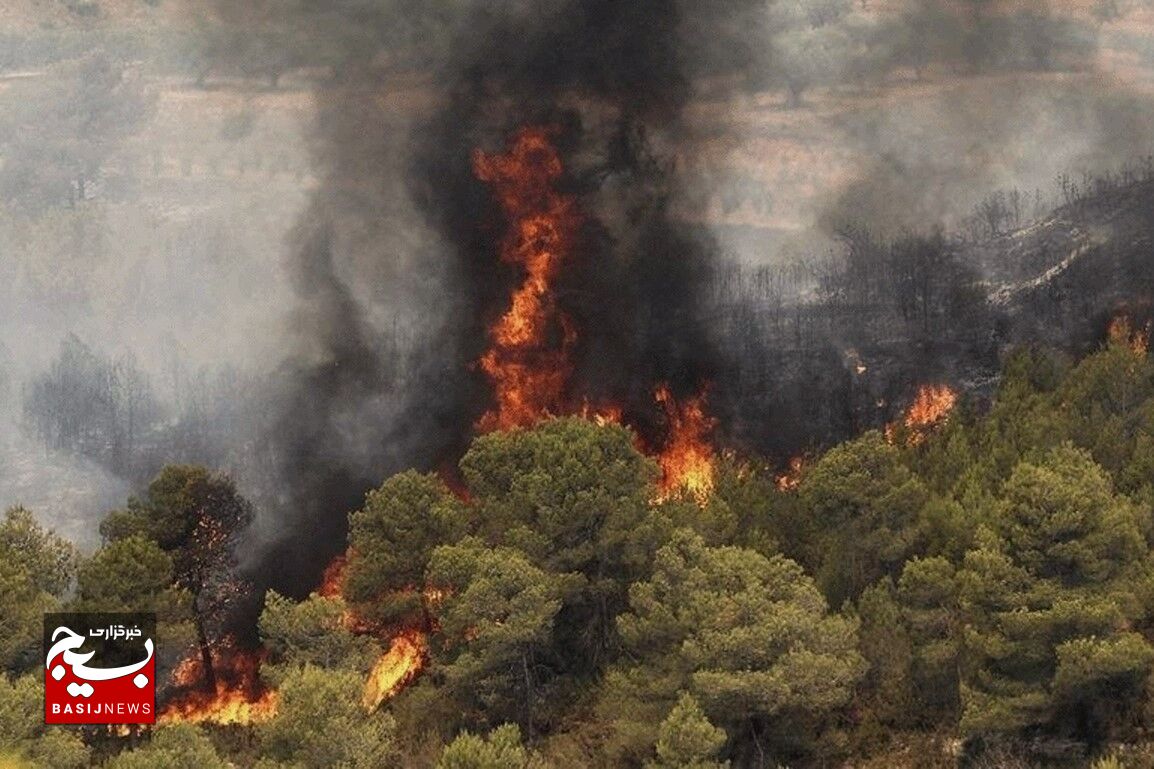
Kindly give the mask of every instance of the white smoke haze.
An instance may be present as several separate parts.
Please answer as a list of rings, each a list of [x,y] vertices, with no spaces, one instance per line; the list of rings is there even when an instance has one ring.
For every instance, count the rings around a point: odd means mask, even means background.
[[[1,428],[0,505],[23,504],[79,542],[90,546],[98,537],[95,525],[105,513],[139,490],[139,477],[111,471],[83,453],[46,445],[29,427],[22,403],[34,379],[45,374],[71,336],[105,359],[133,359],[166,409],[157,427],[203,400],[225,371],[248,377],[267,375],[282,358],[293,301],[283,265],[288,236],[314,184],[306,144],[312,101],[307,93],[208,92],[101,52],[95,39],[91,50],[23,72],[10,73],[0,86],[4,103],[2,176],[4,195],[0,208],[0,336],[5,384]]]

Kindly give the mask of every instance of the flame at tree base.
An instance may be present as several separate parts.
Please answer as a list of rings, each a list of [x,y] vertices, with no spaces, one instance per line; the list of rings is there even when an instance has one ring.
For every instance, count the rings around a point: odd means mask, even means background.
[[[217,686],[217,692],[210,696],[189,698],[166,706],[157,719],[160,724],[181,722],[194,723],[211,723],[221,725],[247,725],[267,721],[276,716],[278,704],[278,696],[276,690],[267,690],[253,701],[244,691],[230,689],[224,684]]]
[[[553,284],[560,273],[577,255],[581,219],[575,195],[556,189],[566,171],[559,152],[551,140],[557,129],[546,126],[525,126],[512,133],[504,152],[473,151],[472,162],[476,177],[489,186],[505,218],[506,229],[500,245],[500,260],[519,268],[522,282],[511,293],[506,311],[488,327],[490,345],[477,362],[493,388],[494,405],[476,424],[480,432],[529,427],[551,416],[577,413],[600,424],[621,423],[622,409],[616,404],[600,404],[594,408],[569,392],[574,365],[570,356],[578,337],[578,330],[556,302]],[[678,404],[667,385],[658,386],[654,399],[665,411],[668,434],[657,460],[664,474],[659,499],[687,493],[703,505],[713,490],[714,458],[708,436],[715,423],[704,411],[704,393]]]
[[[950,387],[943,385],[931,385],[920,388],[914,402],[905,414],[904,423],[906,427],[911,428],[929,426],[943,421],[949,414],[955,406],[957,398],[956,394]]]
[[[713,449],[708,437],[716,421],[707,415],[704,392],[678,404],[667,385],[661,385],[655,391],[654,398],[665,410],[668,426],[668,438],[657,459],[663,474],[658,502],[681,493],[688,493],[700,504],[705,504],[711,495],[714,485],[715,460]]]
[[[246,725],[269,720],[276,715],[278,703],[277,691],[266,688],[259,679],[259,672],[263,653],[239,650],[229,641],[211,653],[215,685],[210,687],[199,655],[188,657],[179,664],[173,674],[174,682],[184,690],[160,711],[157,723],[211,723],[221,725]]]
[[[957,393],[947,385],[924,385],[919,390],[914,401],[906,411],[900,424],[907,444],[911,446],[916,446],[923,442],[930,431],[947,420],[957,403]],[[897,424],[888,424],[885,429],[885,436],[888,442],[893,443],[898,440],[899,433]]]
[[[350,553],[347,551],[336,556],[324,570],[321,583],[315,591],[319,596],[329,598],[336,598],[342,595]]]
[[[362,704],[370,711],[375,710],[383,702],[396,694],[416,677],[424,667],[428,646],[426,635],[419,631],[411,630],[402,633],[394,638],[388,651],[377,660],[369,674],[362,696]]]
[[[1128,315],[1119,315],[1112,320],[1108,329],[1108,340],[1111,345],[1128,347],[1135,355],[1141,357],[1147,354],[1149,344],[1150,330],[1148,326],[1144,328],[1135,328]]]
[[[788,471],[775,477],[775,484],[778,490],[783,492],[796,491],[800,486],[801,480],[805,467],[805,459],[801,456],[797,456],[790,459]]]
[[[427,634],[418,629],[410,628],[391,638],[388,650],[377,659],[369,673],[361,698],[363,706],[371,712],[414,680],[424,667],[428,650]],[[344,553],[335,557],[323,573],[322,580],[315,593],[320,597],[337,598],[342,597],[349,561],[355,554],[351,548]],[[347,608],[340,619],[344,628],[358,635],[372,635],[383,639],[388,630],[364,621],[351,610]],[[423,592],[423,598],[427,605],[434,605],[444,598],[443,591],[427,589]]]

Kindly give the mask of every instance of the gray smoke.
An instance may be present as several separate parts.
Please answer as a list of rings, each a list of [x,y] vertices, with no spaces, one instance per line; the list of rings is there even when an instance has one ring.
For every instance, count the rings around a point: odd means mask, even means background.
[[[186,0],[120,17],[110,8],[95,20],[57,15],[5,33],[29,43],[11,47],[0,127],[3,267],[0,337],[5,346],[12,467],[40,449],[21,405],[28,387],[49,370],[70,333],[106,362],[134,356],[161,408],[129,463],[109,473],[107,439],[68,473],[83,488],[97,488],[88,521],[165,461],[205,461],[235,473],[262,511],[248,544],[248,564],[264,583],[276,562],[285,590],[305,590],[328,557],[343,547],[344,521],[366,490],[400,467],[452,464],[490,393],[472,364],[517,275],[497,263],[501,216],[468,164],[473,148],[499,151],[514,128],[532,122],[554,124],[569,172],[563,182],[586,213],[577,262],[563,277],[562,303],[581,331],[573,388],[626,403],[640,428],[660,437],[660,415],[649,412],[651,386],[665,380],[685,395],[730,362],[736,346],[701,293],[725,253],[746,266],[793,265],[802,276],[780,291],[804,300],[814,266],[843,245],[832,237],[850,222],[881,233],[961,227],[990,191],[1011,187],[1052,200],[1056,175],[1113,166],[1150,151],[1151,102],[1127,67],[1150,67],[1149,34],[1126,31],[1140,8],[1120,5],[1121,18],[1080,16],[1058,3],[1026,2],[1012,8],[923,0],[905,6],[842,0],[595,1],[421,3],[401,0],[330,4]],[[23,471],[19,482],[0,480],[0,503],[45,497],[21,489],[54,487],[57,475],[35,482]]]

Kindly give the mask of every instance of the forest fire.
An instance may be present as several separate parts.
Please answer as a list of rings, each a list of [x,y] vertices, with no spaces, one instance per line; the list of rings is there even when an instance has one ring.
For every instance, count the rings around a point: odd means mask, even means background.
[[[524,281],[513,291],[508,309],[489,329],[491,345],[478,362],[493,386],[495,407],[482,416],[477,427],[483,432],[529,426],[552,414],[578,413],[601,424],[622,422],[623,410],[616,406],[593,408],[587,401],[577,407],[567,400],[565,390],[573,367],[568,355],[578,331],[553,301],[552,282],[572,251],[580,219],[573,196],[559,193],[553,186],[565,171],[559,154],[551,141],[552,130],[545,127],[524,127],[515,132],[504,155],[474,151],[473,168],[477,178],[490,185],[509,223],[500,249],[502,261],[523,267]],[[708,435],[716,422],[705,413],[703,393],[679,404],[666,384],[656,389],[654,398],[665,412],[669,436],[657,458],[663,472],[661,498],[685,491],[704,503],[712,489],[714,458]]]
[[[342,594],[345,578],[345,574],[350,554],[346,552],[336,556],[325,569],[322,575],[321,583],[316,592],[320,597],[338,597]]]
[[[157,718],[160,723],[184,722],[226,724],[251,724],[271,719],[276,714],[278,701],[276,692],[265,687],[260,680],[259,671],[263,656],[263,652],[241,650],[230,640],[212,653],[212,674],[208,675],[198,654],[188,657],[178,665],[173,674],[174,683],[184,691],[165,706]]]
[[[262,650],[248,651],[237,648],[233,641],[227,640],[212,652],[212,675],[207,675],[199,654],[190,655],[179,664],[173,674],[173,681],[182,693],[164,708],[158,719],[160,723],[185,722],[225,725],[260,723],[277,715],[278,693],[263,686],[259,674],[264,655]],[[369,674],[362,697],[365,708],[374,709],[414,679],[423,667],[427,652],[427,635],[419,629],[407,629],[392,638],[389,649],[378,659]],[[342,593],[350,553],[346,552],[335,557],[325,570],[315,594],[328,598],[339,598]],[[357,634],[374,633],[378,630],[361,621],[353,611],[346,611],[340,620],[347,629]],[[432,605],[444,596],[438,591],[430,591],[426,599]]]
[[[472,164],[475,177],[489,185],[507,223],[499,248],[501,261],[520,268],[522,280],[511,292],[507,308],[488,328],[489,346],[476,363],[492,385],[493,405],[475,424],[480,433],[531,426],[551,416],[574,414],[601,424],[626,424],[626,407],[613,403],[595,403],[569,391],[574,366],[571,356],[578,332],[576,326],[557,304],[553,282],[573,255],[581,219],[574,196],[555,189],[565,170],[550,127],[530,126],[514,131],[504,152],[473,151]],[[213,652],[211,670],[205,671],[198,655],[182,662],[174,675],[181,694],[165,708],[160,720],[242,724],[269,719],[276,714],[277,693],[264,687],[259,676],[263,652],[245,652],[229,641]],[[654,389],[654,401],[643,405],[664,412],[665,436],[659,443],[638,436],[637,443],[649,447],[663,473],[656,500],[685,496],[705,505],[715,484],[715,453],[709,437],[717,421],[707,414],[705,391],[679,400],[667,383]],[[362,704],[371,711],[399,692],[419,675],[428,660],[428,638],[437,623],[430,611],[444,596],[435,590],[426,590],[424,619],[401,627],[385,627],[363,620],[352,607],[345,610],[340,621],[349,632],[376,637],[388,648],[373,665],[362,693]],[[323,598],[341,598],[351,551],[336,556],[325,569],[315,594]],[[451,471],[441,473],[463,501],[470,497]]]
[[[362,703],[367,710],[374,710],[384,701],[392,697],[417,676],[423,668],[427,652],[427,636],[419,630],[408,630],[393,638],[389,650],[377,660],[369,674],[362,697]]]
[[[477,178],[490,184],[509,223],[501,248],[502,261],[521,266],[526,273],[522,284],[512,293],[509,308],[490,329],[491,346],[478,363],[493,384],[496,407],[482,417],[479,428],[486,431],[531,425],[547,413],[557,413],[563,402],[565,386],[572,367],[567,354],[577,335],[569,320],[555,308],[550,284],[572,248],[578,222],[574,198],[557,192],[552,186],[564,171],[560,156],[550,140],[550,128],[525,127],[512,136],[508,153],[491,155],[477,150],[472,159]]]
[[[321,583],[315,592],[318,596],[325,598],[342,598],[349,560],[352,555],[351,548],[335,557],[323,571]],[[341,616],[341,624],[351,632],[365,634],[373,630],[351,610],[346,607]]]
[[[929,427],[938,423],[948,417],[958,401],[958,394],[944,385],[927,385],[919,389],[912,405],[906,410],[905,425],[913,430],[922,427]]]
[[[1143,328],[1134,328],[1128,315],[1119,315],[1112,320],[1108,329],[1108,338],[1111,344],[1128,346],[1135,355],[1145,356],[1148,352],[1150,331],[1149,327]]]
[[[900,425],[906,443],[912,447],[921,443],[929,431],[947,419],[957,403],[957,393],[947,385],[923,385],[919,390],[913,402],[903,416]],[[891,443],[898,441],[898,424],[888,424],[885,430],[886,439]]]
[[[932,426],[946,419],[956,404],[957,395],[951,388],[945,385],[928,385],[920,388],[914,401],[904,416],[904,424],[907,428],[914,429]]]
[[[714,452],[707,436],[716,423],[705,411],[705,397],[703,393],[678,403],[666,385],[660,385],[655,392],[655,398],[665,411],[669,428],[669,434],[665,446],[657,458],[663,473],[661,487],[663,499],[683,491],[689,493],[700,503],[704,504],[712,491],[714,483]]]
[[[805,459],[800,456],[796,456],[790,459],[788,471],[775,477],[775,484],[779,491],[792,491],[797,489],[800,484],[803,471],[805,467]]]
[[[378,658],[370,672],[362,694],[362,703],[369,710],[376,709],[383,702],[396,694],[416,677],[423,668],[427,655],[427,634],[419,628],[408,628],[393,636],[390,641],[388,650]],[[323,597],[340,597],[343,593],[347,567],[352,554],[351,550],[335,557],[325,570],[316,594]],[[382,629],[362,620],[352,610],[346,610],[342,617],[342,623],[349,631],[357,634],[386,635]],[[423,594],[425,603],[433,607],[445,597],[444,591],[426,587]]]

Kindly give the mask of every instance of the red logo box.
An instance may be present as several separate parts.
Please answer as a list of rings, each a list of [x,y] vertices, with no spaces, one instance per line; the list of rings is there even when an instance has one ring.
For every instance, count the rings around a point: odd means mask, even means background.
[[[156,718],[156,682],[155,615],[142,613],[56,613],[44,615],[43,657],[45,684],[45,724],[153,724]]]

